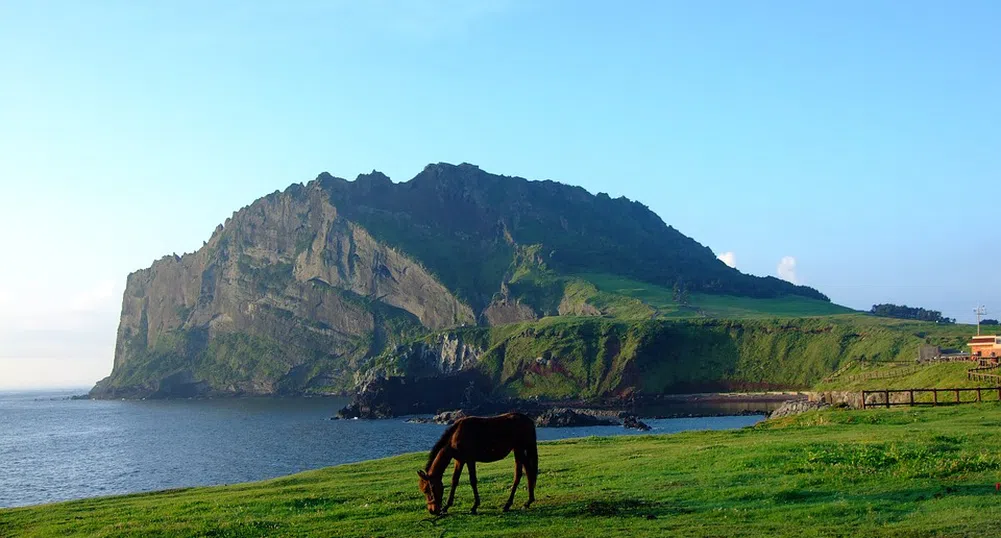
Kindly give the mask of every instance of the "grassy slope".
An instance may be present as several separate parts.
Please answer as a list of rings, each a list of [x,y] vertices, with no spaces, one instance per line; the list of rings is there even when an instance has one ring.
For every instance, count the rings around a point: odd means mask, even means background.
[[[696,319],[625,320],[602,317],[556,317],[486,329],[472,329],[480,334],[477,345],[488,349],[479,365],[507,394],[524,397],[588,397],[619,393],[632,387],[648,393],[717,390],[747,390],[777,388],[807,389],[848,363],[863,358],[869,363],[914,360],[918,347],[928,339],[939,338],[931,333],[910,330],[869,316],[854,314],[830,316],[738,320]]]
[[[693,294],[689,306],[676,303],[671,289],[612,275],[602,274],[557,275],[538,262],[538,249],[522,248],[508,272],[511,298],[533,305],[547,316],[537,321],[446,331],[460,336],[464,342],[485,351],[479,369],[491,377],[499,393],[513,397],[582,398],[628,394],[633,391],[648,393],[673,393],[733,390],[807,389],[858,360],[870,365],[896,361],[913,361],[921,344],[931,343],[947,348],[962,348],[973,328],[875,317],[823,301],[796,296],[768,299]],[[825,389],[851,388],[843,376],[821,386]],[[400,362],[391,352],[375,361],[379,365]],[[397,363],[394,370],[404,372],[406,368]]]
[[[853,313],[852,309],[824,301],[798,296],[790,296],[766,299],[722,295],[692,294],[687,307],[682,307],[675,301],[672,289],[614,275],[602,274],[583,274],[578,276],[592,283],[602,292],[639,300],[654,308],[658,316],[673,317],[702,317],[744,319],[822,316]]]
[[[967,379],[967,371],[976,365],[972,363],[957,362],[953,363],[936,364],[919,367],[905,367],[902,371],[908,374],[890,377],[868,378],[865,374],[882,374],[895,371],[893,367],[883,366],[862,369],[857,367],[850,368],[830,379],[826,379],[814,387],[817,390],[857,391],[868,390],[898,390],[936,388],[994,388],[1000,384],[986,379],[973,381]],[[932,401],[931,394],[916,394],[916,401]],[[994,400],[998,399],[996,392],[984,392],[981,398]],[[972,393],[963,393],[960,397],[964,400],[971,400],[977,397]],[[944,394],[939,397],[950,401],[955,397],[950,394]]]
[[[690,330],[686,338],[661,338],[660,367],[643,370],[649,392],[673,384],[699,384],[714,380],[738,386],[804,388],[813,385],[836,370],[843,369],[842,375],[817,386],[825,390],[860,390],[864,388],[975,387],[978,383],[967,382],[961,367],[946,366],[894,380],[894,385],[883,379],[864,382],[849,377],[890,368],[888,361],[913,361],[922,343],[961,350],[974,329],[968,325],[948,325],[875,317],[831,303],[798,296],[764,299],[693,293],[687,306],[678,305],[672,289],[614,275],[590,273],[561,278],[530,267],[521,269],[514,281],[526,289],[547,291],[547,304],[568,304],[588,303],[604,315],[604,325],[581,330],[586,322],[571,318],[545,319],[535,324],[522,324],[494,330],[493,345],[504,352],[502,377],[510,392],[517,395],[563,396],[574,382],[583,389],[581,396],[595,395],[618,383],[621,372],[615,370],[634,360],[634,356],[607,357],[605,346],[609,334],[623,340],[626,335],[651,331],[650,320],[674,320]],[[513,378],[515,370],[525,367],[548,350],[573,362],[571,368],[579,373],[574,380],[562,374],[554,376],[535,366],[523,376],[526,382]],[[624,341],[623,354],[635,354],[639,348]],[[865,369],[848,366],[862,357],[869,364]],[[501,370],[500,359],[492,356],[494,372]],[[722,331],[731,342],[718,339]],[[518,336],[529,336],[531,341],[521,341]],[[581,341],[569,345],[567,337]],[[610,375],[615,379],[605,380],[601,375]]]
[[[969,388],[995,386],[989,381],[969,381],[965,372],[976,365],[966,362],[931,364],[916,368],[913,360],[916,356],[916,349],[899,357],[910,364],[872,362],[864,365],[851,360],[833,376],[817,384],[815,388],[819,390],[841,390],[848,391],[925,388]],[[858,316],[858,322],[871,326],[881,326],[886,330],[910,336],[913,342],[937,345],[943,348],[963,349],[975,329],[970,325],[940,325],[932,323],[863,316]],[[894,372],[904,372],[908,375],[893,375]]]
[[[682,433],[673,435],[580,439],[541,444],[538,502],[532,509],[500,513],[511,478],[511,463],[483,464],[478,468],[483,502],[478,516],[466,515],[472,496],[464,476],[452,515],[434,522],[427,519],[414,474],[425,458],[418,454],[325,469],[264,482],[76,501],[39,507],[0,510],[0,536],[56,536],[554,536],[794,536],[989,536],[1001,533],[1001,509],[994,486],[1001,475],[1001,458],[997,454],[997,428],[1001,423],[1001,404],[977,404],[947,408],[812,412],[735,431]]]

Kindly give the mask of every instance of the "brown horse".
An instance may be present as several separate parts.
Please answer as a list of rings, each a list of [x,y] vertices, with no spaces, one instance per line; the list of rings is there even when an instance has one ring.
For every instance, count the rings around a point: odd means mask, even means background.
[[[480,502],[477,486],[475,462],[494,462],[504,458],[513,450],[515,457],[515,476],[510,495],[502,510],[509,511],[524,468],[528,480],[529,498],[525,505],[527,509],[535,499],[534,492],[538,470],[538,460],[535,426],[532,418],[515,412],[492,417],[466,417],[458,420],[446,430],[430,452],[425,470],[416,472],[420,478],[419,487],[426,497],[428,511],[434,515],[445,512],[452,506],[457,485],[464,465],[468,466],[470,483],[474,494],[474,502],[470,513],[475,514]],[[442,477],[451,459],[455,460],[450,492],[447,502],[442,507],[443,489]]]

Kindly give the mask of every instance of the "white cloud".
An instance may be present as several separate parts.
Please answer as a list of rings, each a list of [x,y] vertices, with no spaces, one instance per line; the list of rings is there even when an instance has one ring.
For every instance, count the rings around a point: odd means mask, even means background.
[[[736,262],[735,253],[731,251],[720,254],[717,258],[722,261],[728,266],[732,268],[736,268]]]
[[[796,272],[796,266],[797,262],[794,256],[784,256],[779,262],[777,268],[777,273],[778,277],[794,284],[800,284],[801,282]]]

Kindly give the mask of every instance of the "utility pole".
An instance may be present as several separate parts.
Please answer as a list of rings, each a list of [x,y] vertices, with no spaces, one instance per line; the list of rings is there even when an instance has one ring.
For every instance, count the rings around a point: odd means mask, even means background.
[[[973,309],[977,317],[977,336],[980,336],[980,324],[981,318],[985,313],[985,305],[981,305]]]

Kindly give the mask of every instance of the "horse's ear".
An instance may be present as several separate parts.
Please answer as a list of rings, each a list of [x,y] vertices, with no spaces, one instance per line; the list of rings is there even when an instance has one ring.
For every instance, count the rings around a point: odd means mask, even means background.
[[[424,480],[428,480],[428,476],[427,475],[424,471],[420,470],[418,470],[417,473],[420,478]]]

